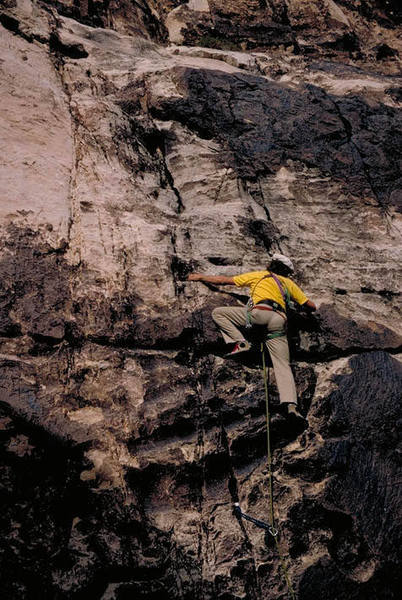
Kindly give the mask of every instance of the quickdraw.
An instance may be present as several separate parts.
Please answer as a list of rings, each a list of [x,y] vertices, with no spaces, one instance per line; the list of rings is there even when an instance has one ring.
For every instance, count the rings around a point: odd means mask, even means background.
[[[236,515],[254,524],[258,527],[267,530],[275,538],[278,534],[278,530],[267,523],[261,520],[255,518],[243,512],[241,508],[239,503],[234,503],[234,511]]]

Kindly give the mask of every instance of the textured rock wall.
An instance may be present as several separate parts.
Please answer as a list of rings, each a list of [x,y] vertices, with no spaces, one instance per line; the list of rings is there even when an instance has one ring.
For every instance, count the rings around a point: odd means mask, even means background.
[[[1,123],[2,190],[0,248],[0,404],[2,539],[0,546],[2,594],[9,599],[53,598],[253,600],[287,598],[276,549],[264,531],[237,519],[231,508],[236,500],[251,515],[268,519],[264,392],[258,352],[237,364],[227,362],[209,311],[218,305],[245,301],[237,289],[220,290],[184,281],[192,269],[227,275],[263,266],[272,250],[290,254],[297,265],[296,279],[320,308],[311,320],[295,314],[290,331],[293,365],[301,407],[309,424],[299,435],[276,417],[272,426],[275,500],[281,547],[288,558],[289,572],[299,600],[396,599],[400,566],[400,388],[401,141],[398,6],[390,2],[327,2],[325,12],[314,2],[251,2],[127,3],[2,0],[0,21],[2,114]],[[275,417],[278,400],[271,368],[269,389]]]

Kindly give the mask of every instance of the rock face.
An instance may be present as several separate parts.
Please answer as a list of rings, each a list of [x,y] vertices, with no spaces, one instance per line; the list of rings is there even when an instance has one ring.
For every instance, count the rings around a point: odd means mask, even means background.
[[[234,288],[213,288],[185,281],[192,270],[228,275],[263,267],[271,251],[288,253],[298,266],[295,278],[320,308],[313,317],[292,316],[289,334],[299,399],[309,426],[297,433],[276,417],[272,423],[275,515],[292,585],[299,600],[393,600],[400,590],[400,463],[401,317],[400,310],[401,218],[400,17],[396,1],[320,2],[288,1],[92,2],[2,0],[1,7],[2,190],[0,244],[0,405],[2,532],[0,547],[2,597],[12,600],[44,599],[241,600],[284,599],[289,597],[273,537],[233,514],[234,501],[256,518],[269,519],[264,389],[258,351],[238,363],[228,362],[209,313],[215,306],[245,302]],[[269,391],[273,416],[279,411],[275,380],[270,368]]]

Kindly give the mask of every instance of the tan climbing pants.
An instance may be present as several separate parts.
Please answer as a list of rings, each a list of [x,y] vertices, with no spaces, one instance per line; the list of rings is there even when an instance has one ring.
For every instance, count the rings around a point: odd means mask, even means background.
[[[286,335],[280,337],[265,340],[272,362],[281,403],[297,403],[297,396],[295,384],[289,361],[289,349]],[[212,315],[213,320],[219,328],[226,343],[236,342],[245,340],[246,322],[246,307],[220,307],[213,310]],[[268,334],[283,330],[286,324],[286,317],[277,312],[254,308],[250,313],[250,320],[253,325],[265,326]]]

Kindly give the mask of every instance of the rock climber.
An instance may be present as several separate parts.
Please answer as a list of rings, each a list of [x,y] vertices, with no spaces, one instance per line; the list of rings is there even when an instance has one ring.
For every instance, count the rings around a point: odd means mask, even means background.
[[[289,362],[289,350],[286,332],[287,315],[286,310],[288,302],[292,300],[308,311],[316,311],[316,306],[288,276],[294,272],[293,263],[289,258],[276,252],[272,257],[266,271],[255,271],[233,276],[217,276],[195,273],[189,275],[187,280],[222,285],[234,285],[238,287],[248,287],[250,291],[250,300],[246,307],[223,307],[215,308],[212,313],[212,318],[220,330],[225,342],[231,344],[231,350],[226,356],[231,357],[250,350],[251,346],[244,335],[247,328],[253,325],[265,326],[267,330],[265,342],[271,358],[274,370],[281,403],[286,414],[302,418],[298,410],[296,388]]]

